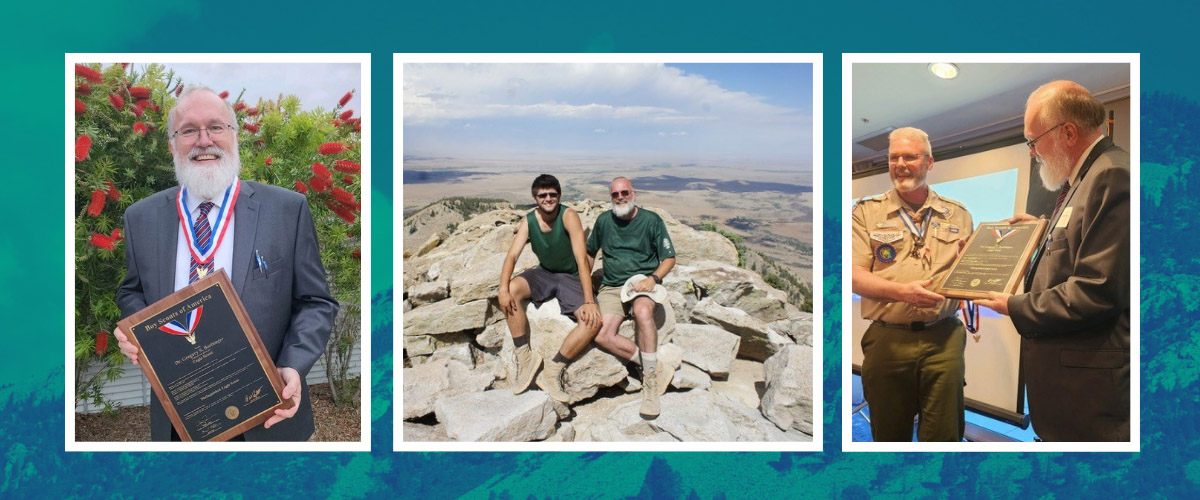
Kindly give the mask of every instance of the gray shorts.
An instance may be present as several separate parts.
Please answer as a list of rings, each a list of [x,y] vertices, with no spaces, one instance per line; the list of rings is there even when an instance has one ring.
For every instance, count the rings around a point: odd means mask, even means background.
[[[531,300],[536,307],[540,307],[544,303],[557,297],[562,314],[570,316],[583,305],[584,300],[580,281],[578,276],[567,273],[556,273],[548,271],[540,267],[534,267],[523,272],[518,277],[525,279],[529,285],[531,293]]]

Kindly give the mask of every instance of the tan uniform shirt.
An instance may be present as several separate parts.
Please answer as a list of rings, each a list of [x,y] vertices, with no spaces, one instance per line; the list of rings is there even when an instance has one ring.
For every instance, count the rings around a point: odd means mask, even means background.
[[[904,283],[933,278],[935,288],[945,278],[957,254],[960,241],[965,241],[974,229],[971,216],[961,203],[937,196],[931,189],[924,205],[916,212],[924,215],[928,206],[933,208],[928,213],[932,218],[923,245],[914,257],[915,238],[901,218],[900,211],[910,209],[893,188],[884,194],[862,199],[855,206],[852,213],[852,264],[866,268],[878,276],[894,282]],[[862,317],[869,320],[880,320],[891,323],[931,322],[953,315],[958,307],[958,300],[945,300],[940,307],[920,308],[904,302],[887,303],[863,297],[861,303]],[[894,247],[894,260],[885,262],[888,252],[879,250],[884,244]],[[886,254],[881,260],[880,253]]]

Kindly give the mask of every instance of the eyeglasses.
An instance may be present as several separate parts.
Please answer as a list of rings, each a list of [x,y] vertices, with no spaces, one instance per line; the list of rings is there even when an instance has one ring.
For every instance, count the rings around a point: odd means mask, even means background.
[[[536,198],[540,199],[544,199],[551,198],[555,199],[559,198],[560,194],[556,192],[543,192],[536,194]]]
[[[906,163],[913,163],[917,161],[921,156],[929,156],[923,153],[919,154],[895,155],[888,156],[888,163],[893,165],[898,164],[902,161]]]
[[[1053,127],[1044,132],[1033,139],[1026,142],[1026,144],[1031,151],[1035,148],[1037,141],[1052,131],[1058,128],[1063,126],[1066,122],[1065,121],[1059,123]]]
[[[173,137],[182,137],[188,139],[193,139],[198,137],[201,131],[206,131],[210,138],[214,138],[222,136],[227,129],[233,129],[233,126],[226,124],[216,124],[203,127],[189,127],[177,130],[173,133]]]
[[[621,190],[619,191],[615,191],[610,193],[611,197],[615,199],[621,197],[628,197],[632,194],[630,190]]]

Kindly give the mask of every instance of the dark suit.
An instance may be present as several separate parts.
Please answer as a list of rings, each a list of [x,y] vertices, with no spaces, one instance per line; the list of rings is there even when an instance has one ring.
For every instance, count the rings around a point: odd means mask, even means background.
[[[312,409],[304,379],[326,346],[339,305],[330,294],[316,239],[314,223],[305,197],[290,190],[242,180],[234,212],[234,232],[231,280],[276,366],[294,368],[302,379],[302,404],[294,416],[265,429],[260,426],[243,433],[247,441],[306,441],[314,431]],[[176,195],[180,188],[176,187],[153,194],[126,209],[124,229],[127,273],[116,293],[123,318],[174,292],[175,262],[180,224],[176,209]],[[158,399],[151,400],[151,439],[164,442],[170,439],[172,426]],[[263,275],[255,262],[255,250],[266,260],[268,272]]]
[[[1022,337],[1021,354],[1022,373],[1028,390],[1029,409],[1034,429],[1046,441],[1130,441],[1130,184],[1129,155],[1106,138],[1098,142],[1080,168],[1079,177],[1069,191],[1059,221],[1051,220],[1050,235],[1027,278],[1027,293],[1011,297],[1008,303],[1010,317]]]

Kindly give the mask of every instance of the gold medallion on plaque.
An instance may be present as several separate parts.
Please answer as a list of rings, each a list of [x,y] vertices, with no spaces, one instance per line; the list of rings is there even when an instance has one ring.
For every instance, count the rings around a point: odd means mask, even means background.
[[[225,411],[225,415],[228,419],[232,420],[237,418],[239,414],[239,409],[235,406],[228,406]]]

